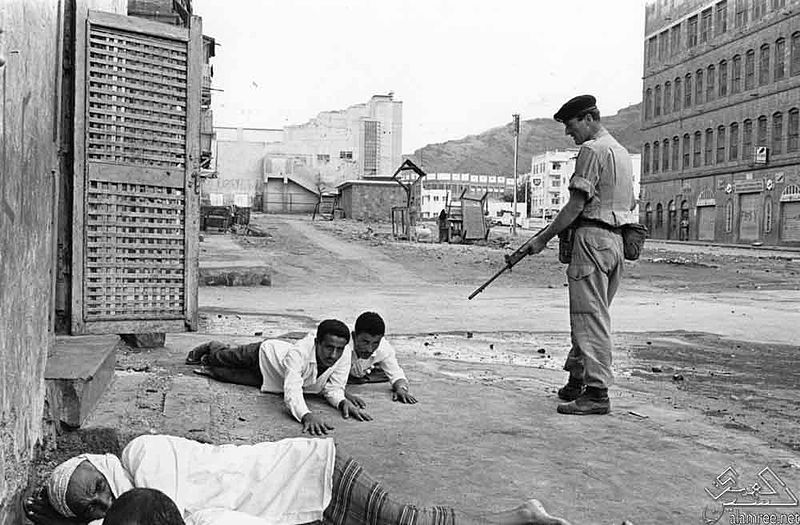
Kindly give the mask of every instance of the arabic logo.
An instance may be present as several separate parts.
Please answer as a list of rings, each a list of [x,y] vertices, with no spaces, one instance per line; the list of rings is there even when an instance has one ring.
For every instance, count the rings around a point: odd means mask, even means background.
[[[758,479],[749,486],[739,488],[739,473],[730,465],[714,479],[712,490],[705,488],[706,493],[716,502],[721,503],[722,507],[736,507],[763,506],[781,507],[798,506],[798,500],[794,493],[770,467],[763,468],[757,475]]]

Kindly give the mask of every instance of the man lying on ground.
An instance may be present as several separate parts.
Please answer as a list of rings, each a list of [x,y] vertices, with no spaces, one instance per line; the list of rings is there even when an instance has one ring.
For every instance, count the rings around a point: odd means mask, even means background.
[[[393,392],[393,400],[403,403],[415,404],[417,400],[409,391],[408,381],[402,369],[398,363],[395,351],[391,344],[385,338],[386,327],[384,321],[380,315],[374,312],[364,312],[356,320],[350,343],[346,351],[351,352],[351,364],[348,384],[354,384],[384,382],[389,382]],[[359,397],[346,390],[345,397],[360,408],[365,408],[366,403]]]
[[[209,445],[174,436],[143,435],[132,440],[124,449],[120,460],[111,454],[101,455],[84,454],[71,459],[56,467],[47,482],[47,490],[37,497],[26,500],[24,505],[27,517],[37,525],[84,524],[104,518],[122,496],[135,488],[149,488],[161,491],[173,501],[189,525],[291,525],[321,520],[327,525],[366,525],[370,523],[416,525],[494,524],[501,525],[569,525],[567,521],[550,516],[536,499],[531,499],[513,510],[491,514],[469,514],[451,507],[418,507],[398,502],[354,460],[338,453],[332,439],[295,438],[249,445]]]
[[[283,393],[285,405],[289,411],[303,426],[303,431],[315,435],[327,434],[333,427],[320,415],[309,411],[304,398],[304,393],[321,395],[346,418],[352,417],[360,421],[372,420],[368,413],[345,398],[345,387],[350,367],[351,357],[349,352],[343,352],[350,339],[350,330],[340,320],[328,319],[319,324],[316,335],[310,334],[293,344],[285,341],[272,340],[236,346],[230,346],[214,340],[190,351],[185,362],[189,364],[201,364],[205,367],[198,371],[217,380],[260,387],[262,392]]]

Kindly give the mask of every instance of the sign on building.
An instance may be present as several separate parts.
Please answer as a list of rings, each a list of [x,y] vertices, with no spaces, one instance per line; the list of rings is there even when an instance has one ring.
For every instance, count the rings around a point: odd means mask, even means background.
[[[765,146],[755,146],[755,153],[754,157],[755,161],[755,164],[768,164],[768,155],[769,149]]]

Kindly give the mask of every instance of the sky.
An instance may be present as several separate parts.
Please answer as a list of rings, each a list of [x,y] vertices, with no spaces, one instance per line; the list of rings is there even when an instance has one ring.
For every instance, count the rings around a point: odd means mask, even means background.
[[[194,13],[203,17],[203,33],[217,39],[216,56],[212,59],[214,79],[212,101],[215,125],[272,128],[304,123],[322,111],[336,110],[367,101],[373,95],[394,92],[395,99],[403,102],[403,153],[409,153],[427,144],[462,138],[510,122],[514,112],[524,119],[552,116],[563,102],[577,94],[594,93],[602,114],[609,115],[641,100],[645,0],[193,0]]]

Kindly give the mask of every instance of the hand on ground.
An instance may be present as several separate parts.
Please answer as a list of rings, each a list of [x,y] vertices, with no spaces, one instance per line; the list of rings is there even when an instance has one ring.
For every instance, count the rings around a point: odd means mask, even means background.
[[[414,404],[418,402],[416,398],[408,392],[408,390],[402,389],[393,393],[393,401],[396,401],[407,404]]]
[[[23,501],[23,507],[26,517],[33,523],[37,525],[73,525],[77,522],[59,515],[52,507],[47,498],[46,490],[43,487],[39,492],[24,500]]]
[[[361,421],[369,421],[373,418],[364,410],[355,406],[353,403],[345,399],[341,405],[341,411],[343,419],[347,419],[352,416],[355,419]]]
[[[345,398],[357,407],[362,409],[366,408],[366,403],[361,397],[346,391],[345,394]]]
[[[302,420],[303,428],[303,433],[307,432],[312,435],[318,435],[316,436],[326,435],[328,431],[332,431],[335,428],[327,422],[320,416],[310,412],[304,416]]]

